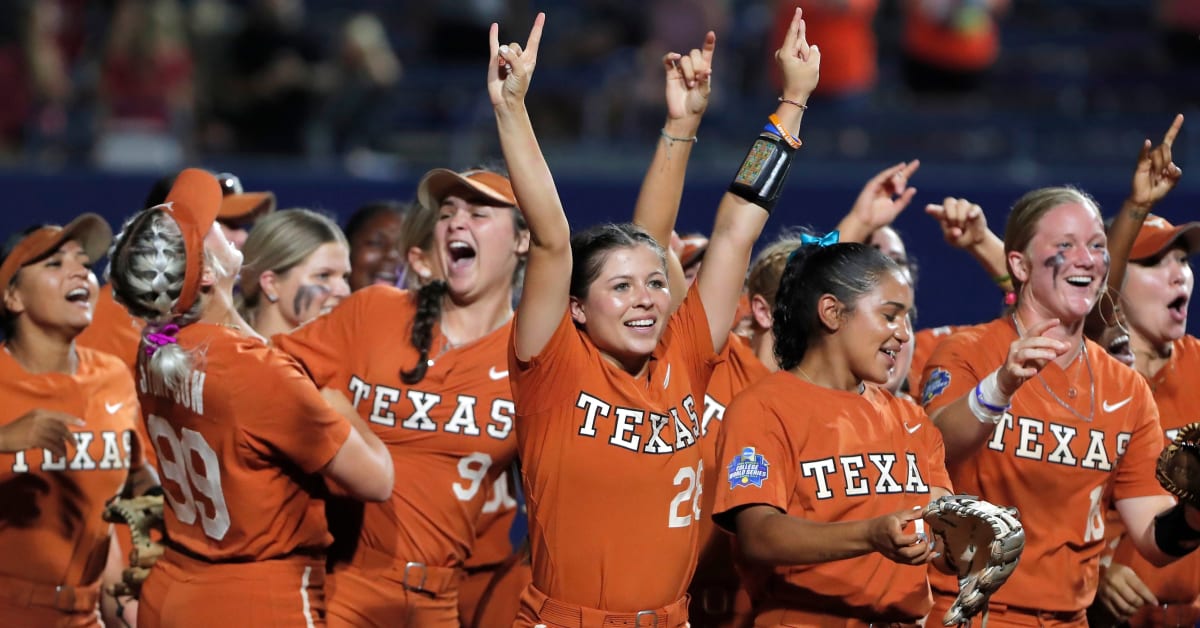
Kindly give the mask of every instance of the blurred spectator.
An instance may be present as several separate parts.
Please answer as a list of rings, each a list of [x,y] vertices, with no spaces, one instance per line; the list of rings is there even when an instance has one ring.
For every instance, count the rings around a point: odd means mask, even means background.
[[[879,7],[879,0],[807,0],[802,5],[808,41],[818,46],[822,54],[820,82],[812,97],[856,109],[866,104],[866,97],[876,84],[878,72],[877,45],[873,22]],[[793,0],[775,0],[771,45],[767,48],[773,56],[783,41],[797,2]],[[780,86],[777,66],[772,62],[766,65],[771,68],[772,85],[778,90]]]
[[[1008,9],[1009,0],[904,0],[905,24],[903,38],[904,76],[909,87],[919,94],[963,94],[973,92],[981,86],[987,74],[999,57],[1000,43],[996,16]]]
[[[362,206],[351,215],[343,230],[350,246],[351,271],[349,281],[351,292],[376,284],[403,286],[402,270],[406,253],[400,249],[403,233],[405,209],[402,204],[391,201],[379,201]]]
[[[227,89],[231,89],[231,110],[226,113],[234,135],[237,150],[244,153],[298,155],[304,152],[309,120],[314,111],[320,80],[319,76],[324,55],[318,40],[306,27],[303,0],[253,0],[247,22],[232,42],[231,76]]]
[[[1168,52],[1177,63],[1200,67],[1200,0],[1157,0],[1156,15],[1159,25],[1163,30]]]
[[[360,13],[348,19],[341,28],[340,47],[337,55],[333,86],[329,90],[319,130],[321,151],[342,154],[359,149],[383,149],[382,142],[388,135],[389,116],[395,103],[392,97],[394,87],[400,79],[402,68],[380,20],[374,14]]]
[[[82,54],[85,6],[81,0],[9,0],[0,8],[0,90],[4,94],[0,108],[0,152],[16,152],[23,147],[39,158],[59,159],[69,140],[72,100],[75,95],[72,74],[73,64]]]
[[[108,168],[131,167],[179,167],[182,161],[187,133],[190,128],[193,95],[191,54],[189,50],[181,6],[177,0],[118,0],[113,11],[103,62],[100,101],[102,116],[101,133],[95,153],[98,163]]]

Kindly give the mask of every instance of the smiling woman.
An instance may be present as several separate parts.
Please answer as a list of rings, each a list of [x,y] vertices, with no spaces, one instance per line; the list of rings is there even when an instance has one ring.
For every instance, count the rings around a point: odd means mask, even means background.
[[[350,267],[348,244],[340,229],[329,218],[308,210],[293,209],[272,213],[258,222],[242,249],[246,260],[241,273],[241,301],[239,309],[245,319],[264,337],[287,332],[331,310],[350,294],[348,282]]]
[[[1161,566],[1189,552],[1181,542],[1200,537],[1198,515],[1190,507],[1176,506],[1155,480],[1155,462],[1164,444],[1158,411],[1145,380],[1083,336],[1084,319],[1102,292],[1110,264],[1105,231],[1095,201],[1077,189],[1059,187],[1034,190],[1017,201],[1010,214],[1004,240],[1007,263],[1018,297],[1014,314],[958,333],[941,342],[925,368],[924,404],[944,436],[950,474],[957,490],[1020,509],[1025,528],[1040,531],[1029,539],[1020,567],[993,599],[1008,607],[991,620],[1017,624],[1048,613],[1065,623],[1086,625],[1085,610],[1095,595],[1100,555],[1105,546],[1105,509],[1112,499],[1128,534],[1128,542],[1151,563]],[[946,611],[958,586],[952,578],[933,575],[936,617]],[[1046,573],[1056,573],[1055,586],[1047,586]]]
[[[348,561],[338,561],[332,576],[336,583],[329,610],[330,626],[460,626],[458,597],[468,556],[475,575],[503,561],[513,552],[506,533],[516,507],[506,475],[516,453],[511,391],[505,365],[515,286],[529,242],[508,178],[498,172],[479,168],[461,172],[436,168],[422,177],[417,194],[419,202],[408,214],[403,242],[408,254],[410,292],[379,284],[356,291],[336,309],[289,334],[274,336],[275,345],[298,359],[318,385],[346,398],[387,444],[398,478],[423,477],[422,483],[401,482],[386,503],[365,505],[356,538],[342,539],[355,547]],[[477,533],[489,536],[477,547]]]
[[[403,205],[388,200],[365,205],[356,210],[346,223],[344,232],[350,246],[352,271],[349,280],[351,290],[356,291],[372,285],[398,285],[400,268],[403,261],[403,251],[399,245],[404,233],[405,209]]]
[[[6,335],[0,349],[0,486],[7,488],[0,514],[0,553],[29,557],[29,561],[4,561],[0,566],[0,615],[7,624],[99,626],[100,574],[113,547],[108,524],[102,518],[106,500],[118,493],[139,494],[157,482],[141,457],[142,445],[133,426],[138,414],[133,378],[119,360],[107,354],[75,346],[74,339],[91,321],[98,287],[89,265],[102,256],[112,237],[111,228],[97,215],[85,214],[64,227],[50,226],[34,228],[12,239],[0,264],[0,319]]]

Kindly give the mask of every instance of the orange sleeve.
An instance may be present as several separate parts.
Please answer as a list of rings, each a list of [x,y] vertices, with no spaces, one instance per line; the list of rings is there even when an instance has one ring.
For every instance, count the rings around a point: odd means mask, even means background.
[[[573,397],[582,383],[579,378],[593,368],[594,360],[574,323],[569,310],[565,312],[556,330],[541,351],[525,362],[516,357],[516,344],[517,325],[513,324],[509,345],[510,380],[515,404],[521,408],[522,417],[539,414],[549,409],[561,408],[563,403],[574,403]]]
[[[355,331],[361,328],[369,334],[372,324],[378,324],[369,320],[368,313],[373,288],[367,288],[354,293],[327,314],[316,318],[287,334],[276,334],[271,340],[273,346],[298,360],[319,388],[326,387],[337,374],[347,352],[351,350],[356,339]]]
[[[713,510],[713,519],[716,524],[732,532],[736,531],[734,516],[741,507],[759,504],[771,506],[786,514],[790,497],[796,490],[796,467],[789,437],[803,441],[807,435],[794,433],[804,429],[804,425],[791,425],[793,433],[789,435],[780,418],[769,404],[762,401],[752,392],[737,396],[727,410],[722,428],[718,437],[718,467],[712,471],[718,474]]]
[[[252,381],[256,389],[271,391],[271,396],[265,399],[259,411],[247,413],[253,418],[253,423],[241,425],[251,440],[262,446],[265,453],[272,451],[278,452],[299,466],[304,473],[313,473],[325,467],[348,439],[352,425],[328,405],[297,363],[287,356],[272,349],[267,349],[258,358],[254,374],[245,374],[245,380]],[[256,356],[244,356],[242,360],[251,360]],[[255,398],[248,395],[238,398]]]
[[[688,366],[694,394],[697,399],[703,399],[714,368],[719,359],[712,342],[712,336],[703,302],[698,290],[698,282],[694,282],[683,301],[670,320],[662,342],[677,343],[683,351],[684,360]]]
[[[1135,399],[1136,403],[1129,404],[1131,415],[1139,418],[1129,439],[1129,443],[1124,454],[1116,465],[1113,481],[1113,500],[1130,498],[1166,494],[1155,476],[1157,460],[1165,444],[1157,407],[1152,398],[1149,388],[1141,377],[1138,377]]]
[[[929,414],[955,401],[970,391],[986,376],[994,369],[982,370],[978,354],[980,337],[974,333],[964,332],[947,338],[938,344],[925,367],[922,379],[924,383],[921,393],[920,402]]]

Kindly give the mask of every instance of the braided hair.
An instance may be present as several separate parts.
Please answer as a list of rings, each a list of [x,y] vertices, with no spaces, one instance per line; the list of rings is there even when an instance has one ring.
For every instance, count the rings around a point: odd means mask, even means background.
[[[433,329],[440,319],[443,305],[443,300],[449,289],[448,283],[441,279],[432,281],[418,289],[416,314],[413,320],[410,339],[412,346],[419,351],[419,357],[415,366],[410,370],[401,372],[401,380],[408,385],[416,384],[424,378],[429,365],[429,355],[433,338]]]

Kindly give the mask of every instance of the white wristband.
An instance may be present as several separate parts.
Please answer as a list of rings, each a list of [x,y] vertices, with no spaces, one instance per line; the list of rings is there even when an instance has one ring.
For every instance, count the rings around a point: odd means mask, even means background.
[[[968,405],[971,411],[980,423],[989,424],[999,424],[1003,416],[1003,412],[993,412],[982,406],[977,399],[975,389],[968,393]]]
[[[993,371],[980,382],[979,387],[983,402],[991,406],[1002,407],[1008,408],[1011,404],[1011,397],[1004,395],[998,388],[998,371]]]
[[[1010,398],[1005,397],[998,389],[997,382],[997,372],[992,372],[981,381],[968,395],[968,405],[975,417],[982,423],[998,424],[1004,415],[1010,404]]]

